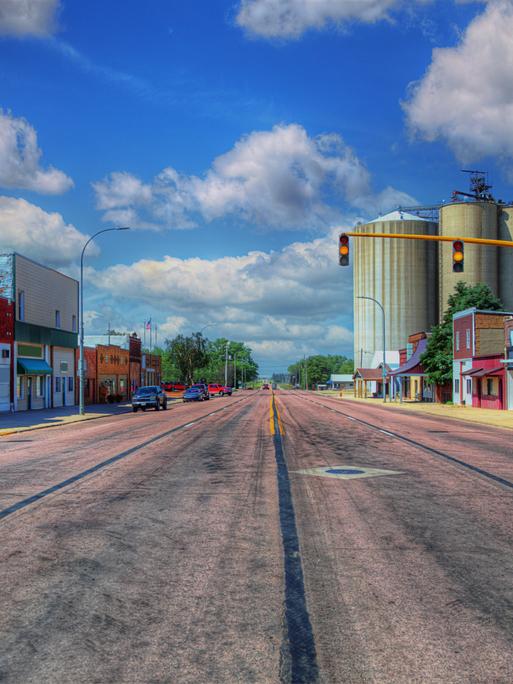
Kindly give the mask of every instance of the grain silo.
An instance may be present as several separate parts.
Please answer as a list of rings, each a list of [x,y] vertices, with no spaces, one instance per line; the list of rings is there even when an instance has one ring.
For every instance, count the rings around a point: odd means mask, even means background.
[[[513,248],[503,247],[499,249],[499,295],[505,311],[513,311]],[[499,207],[499,239],[509,241],[513,241],[513,206],[509,205],[504,205]]]
[[[375,238],[356,238],[353,243],[354,265],[354,350],[356,367],[369,365],[375,352],[383,350],[382,337],[382,318],[380,309],[370,301],[356,298],[362,296],[374,297],[384,306],[387,329],[386,349],[396,351],[405,347],[408,336],[415,332],[429,330],[437,321],[438,276],[436,243],[428,241]],[[395,211],[371,222],[355,227],[356,232],[371,232],[436,235],[437,223],[402,211]]]
[[[452,265],[452,242],[440,242],[439,247],[439,314],[441,319],[447,307],[448,297],[453,293],[457,282],[462,281],[469,285],[484,283],[488,285],[495,294],[499,295],[499,276],[497,247],[491,246],[476,245],[465,243],[464,262],[464,273],[454,273]],[[440,235],[459,237],[464,240],[468,237],[498,239],[498,208],[496,203],[492,201],[473,201],[471,202],[454,202],[440,207],[439,220],[439,231]]]

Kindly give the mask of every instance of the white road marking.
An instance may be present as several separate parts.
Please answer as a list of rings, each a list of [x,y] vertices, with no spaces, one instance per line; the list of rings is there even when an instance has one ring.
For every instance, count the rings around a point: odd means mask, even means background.
[[[336,465],[308,468],[292,472],[304,475],[310,475],[314,476],[336,478],[346,480],[357,479],[390,475],[394,475],[405,474],[400,471],[387,470],[346,464],[347,465]]]
[[[389,436],[393,437],[397,436],[392,433],[382,429],[379,429],[380,432]]]
[[[183,429],[191,427],[195,425],[195,422],[190,422],[192,423],[189,423],[183,426],[185,428]]]

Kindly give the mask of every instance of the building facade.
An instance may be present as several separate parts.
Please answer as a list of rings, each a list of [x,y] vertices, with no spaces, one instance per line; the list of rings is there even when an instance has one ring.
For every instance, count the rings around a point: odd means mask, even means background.
[[[511,312],[484,311],[473,308],[453,314],[453,403],[463,405],[484,408],[504,409],[506,405],[506,374],[504,360],[504,339],[505,321],[513,315]]]
[[[11,346],[10,410],[26,410],[74,405],[76,370],[75,350],[78,342],[78,309],[79,285],[77,281],[53,269],[46,267],[16,253],[0,254],[0,297],[3,309],[12,316],[14,327]],[[2,407],[6,407],[5,367]],[[6,358],[7,348],[2,346],[2,357]],[[4,330],[11,324],[7,321]]]

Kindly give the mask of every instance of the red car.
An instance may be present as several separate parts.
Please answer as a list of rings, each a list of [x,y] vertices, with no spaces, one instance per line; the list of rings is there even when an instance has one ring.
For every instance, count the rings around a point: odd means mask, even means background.
[[[167,392],[180,391],[185,391],[186,387],[186,385],[182,383],[168,382],[162,382],[161,385],[162,389]]]
[[[223,396],[224,393],[223,390],[224,389],[222,385],[215,383],[212,383],[208,384],[208,391],[210,396]]]
[[[226,395],[231,396],[232,394],[233,388],[228,386],[223,386],[222,388],[222,392],[220,392],[220,394],[221,396]]]

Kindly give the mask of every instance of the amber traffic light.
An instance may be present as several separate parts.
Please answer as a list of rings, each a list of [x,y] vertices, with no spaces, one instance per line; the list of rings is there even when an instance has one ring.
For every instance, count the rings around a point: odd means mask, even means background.
[[[343,233],[339,237],[339,266],[349,266],[349,236]]]
[[[464,244],[462,240],[455,240],[452,244],[452,258],[453,272],[458,273],[462,273],[464,270]]]

